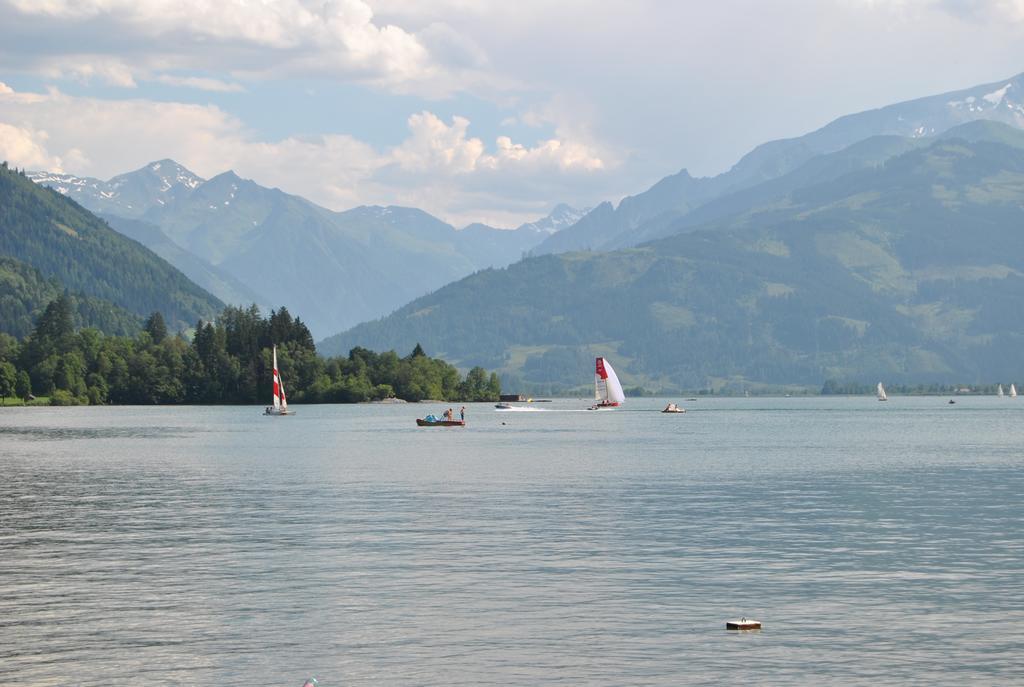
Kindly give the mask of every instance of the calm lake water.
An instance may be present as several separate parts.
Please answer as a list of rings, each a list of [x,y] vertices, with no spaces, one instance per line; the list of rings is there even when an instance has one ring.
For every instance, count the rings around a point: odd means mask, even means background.
[[[322,687],[346,685],[665,685],[722,683],[797,684],[1021,684],[1024,676],[1024,399],[970,398],[892,398],[887,404],[868,398],[698,399],[683,416],[657,413],[666,400],[634,399],[617,411],[583,412],[586,401],[556,401],[540,412],[497,412],[487,403],[468,406],[466,429],[416,428],[413,420],[442,406],[299,406],[294,417],[264,418],[260,408],[26,408],[0,411],[0,685],[259,685],[297,687],[314,674]],[[742,615],[764,621],[761,633],[726,632],[724,621]]]

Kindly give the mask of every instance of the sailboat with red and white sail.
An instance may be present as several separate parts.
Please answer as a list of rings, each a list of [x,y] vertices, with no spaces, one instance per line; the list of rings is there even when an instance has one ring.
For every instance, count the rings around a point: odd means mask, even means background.
[[[597,357],[595,372],[595,405],[590,408],[595,409],[617,407],[625,401],[624,392],[617,376],[610,363],[602,357]]]
[[[275,344],[273,347],[273,405],[265,409],[265,414],[275,416],[291,415],[295,413],[288,411],[286,395],[280,373],[278,367]]]

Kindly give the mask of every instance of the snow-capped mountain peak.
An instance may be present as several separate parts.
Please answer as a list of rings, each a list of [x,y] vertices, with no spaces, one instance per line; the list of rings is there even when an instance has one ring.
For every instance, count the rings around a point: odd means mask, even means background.
[[[152,162],[137,170],[116,176],[106,181],[94,178],[48,172],[32,172],[27,175],[37,183],[44,184],[65,195],[72,197],[86,207],[101,212],[109,212],[136,219],[153,207],[166,205],[180,194],[192,192],[206,181],[172,159],[165,159]]]
[[[591,208],[577,209],[562,203],[556,206],[550,214],[533,222],[523,224],[517,228],[549,235],[553,234],[572,225],[589,212]]]

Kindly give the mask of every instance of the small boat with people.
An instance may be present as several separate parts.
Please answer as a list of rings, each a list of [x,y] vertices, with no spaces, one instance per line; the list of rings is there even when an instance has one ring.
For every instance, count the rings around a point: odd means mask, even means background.
[[[287,402],[282,380],[278,369],[276,351],[276,345],[273,345],[273,405],[265,408],[264,414],[270,416],[278,416],[293,415],[294,412],[288,410]]]
[[[602,357],[597,357],[595,364],[595,404],[588,409],[594,410],[617,407],[625,401],[624,393],[620,382],[610,363]]]
[[[685,413],[686,411],[685,409],[678,407],[678,405],[674,403],[670,403],[660,412],[665,413]]]
[[[450,408],[444,411],[441,417],[437,417],[432,414],[428,414],[425,418],[416,418],[417,426],[423,427],[436,426],[465,426],[465,405],[460,410],[460,417],[457,421],[454,416],[454,411]]]
[[[416,420],[417,426],[423,427],[442,426],[448,427],[451,426],[465,426],[465,420],[447,420],[439,419],[432,415],[429,415],[424,418],[417,418]]]

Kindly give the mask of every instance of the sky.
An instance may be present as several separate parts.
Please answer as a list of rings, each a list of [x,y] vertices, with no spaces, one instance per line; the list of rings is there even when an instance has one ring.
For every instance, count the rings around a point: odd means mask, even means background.
[[[686,167],[695,177],[723,173],[756,144],[809,132],[844,114],[1008,78],[1024,71],[1024,0],[708,0],[490,0],[0,0],[0,157],[16,167],[106,178],[170,157],[207,179],[227,170],[340,211],[364,204],[419,207],[459,227],[477,221],[507,228],[544,215],[561,201],[582,208],[641,192],[659,179]]]

